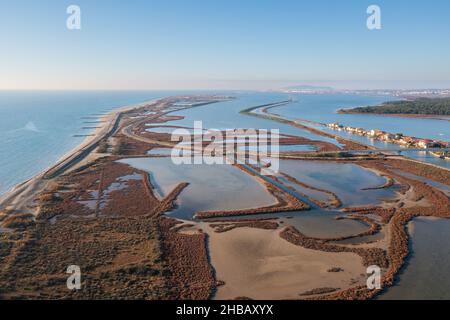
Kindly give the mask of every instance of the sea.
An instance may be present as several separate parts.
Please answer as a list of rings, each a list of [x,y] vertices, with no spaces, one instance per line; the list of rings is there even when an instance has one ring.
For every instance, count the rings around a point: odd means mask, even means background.
[[[96,129],[82,129],[86,127],[95,127],[99,124],[85,122],[95,122],[95,118],[90,118],[109,111],[115,108],[134,104],[174,94],[173,92],[114,91],[0,91],[0,196],[16,185],[29,179],[38,173],[49,167],[84,140],[84,136]]]

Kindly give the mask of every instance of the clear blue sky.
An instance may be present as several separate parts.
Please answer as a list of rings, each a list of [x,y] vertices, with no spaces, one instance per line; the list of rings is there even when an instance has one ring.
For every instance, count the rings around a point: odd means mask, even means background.
[[[0,89],[127,89],[268,88],[294,84],[317,83],[333,84],[337,86],[408,87],[425,87],[450,86],[450,0],[421,1],[391,0],[386,1],[338,0],[184,0],[137,1],[108,0],[0,0],[0,36],[2,43],[0,54]],[[369,31],[366,27],[366,9],[371,4],[378,4],[382,10],[382,31]],[[71,4],[80,5],[82,13],[82,29],[78,31],[66,30],[66,7]]]

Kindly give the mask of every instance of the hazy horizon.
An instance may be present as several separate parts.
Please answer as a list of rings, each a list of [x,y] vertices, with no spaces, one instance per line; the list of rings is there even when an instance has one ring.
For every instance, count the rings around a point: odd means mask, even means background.
[[[199,86],[187,87],[179,86],[161,87],[157,86],[153,87],[129,88],[81,88],[4,88],[0,88],[0,92],[13,91],[170,91],[260,91],[278,91],[287,89],[298,86],[324,87],[328,87],[336,91],[351,90],[422,90],[433,89],[437,90],[446,89],[450,89],[450,81],[422,83],[418,82],[413,84],[406,82],[392,82],[385,85],[370,81],[363,83],[358,81],[354,84],[346,82],[334,82],[322,81],[324,82],[294,81],[289,82],[285,81],[276,82],[259,80],[261,81],[249,81],[242,85],[243,81],[230,82],[224,85],[214,86],[215,82],[211,81],[208,86]],[[269,83],[273,85],[264,85],[264,83]]]

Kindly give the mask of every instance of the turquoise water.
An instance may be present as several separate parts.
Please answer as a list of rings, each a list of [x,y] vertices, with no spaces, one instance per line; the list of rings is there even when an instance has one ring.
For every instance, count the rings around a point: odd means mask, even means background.
[[[83,126],[96,126],[95,122],[86,125],[85,121],[94,121],[95,119],[82,119],[82,117],[106,112],[114,108],[142,102],[153,99],[173,94],[169,92],[144,92],[140,91],[126,92],[64,92],[0,91],[0,195],[6,192],[15,185],[28,179],[53,164],[61,157],[83,141],[84,137],[73,137],[73,135],[84,135],[93,130],[82,130]]]

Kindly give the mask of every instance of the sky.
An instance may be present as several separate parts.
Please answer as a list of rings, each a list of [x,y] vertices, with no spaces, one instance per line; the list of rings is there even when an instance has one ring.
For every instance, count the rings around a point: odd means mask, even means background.
[[[183,0],[94,0],[0,0],[0,90],[16,90],[31,89],[54,90],[105,89],[109,90],[186,89],[272,89],[295,85],[329,85],[339,88],[359,89],[368,88],[437,88],[450,87],[450,0],[371,0]],[[381,10],[382,30],[369,30],[366,25],[368,5],[377,4]],[[81,30],[67,30],[67,7],[73,4],[81,8]]]

